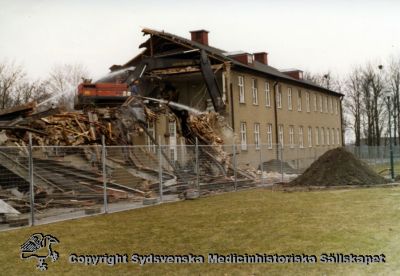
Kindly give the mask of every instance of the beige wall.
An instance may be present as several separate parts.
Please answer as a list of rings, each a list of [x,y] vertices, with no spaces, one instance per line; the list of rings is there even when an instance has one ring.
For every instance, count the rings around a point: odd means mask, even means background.
[[[281,108],[277,108],[278,125],[283,125],[284,133],[284,159],[310,158],[314,158],[322,154],[326,151],[341,145],[341,130],[340,101],[339,97],[326,93],[315,91],[283,82],[279,82],[282,98]],[[274,111],[274,81],[261,77],[235,71],[231,71],[231,79],[233,92],[234,126],[235,132],[238,136],[240,143],[240,123],[245,121],[247,128],[247,145],[255,144],[254,123],[260,123],[260,141],[263,145],[267,143],[267,124],[272,124],[272,129],[273,143],[276,143]],[[253,165],[258,165],[254,158],[259,155],[251,145],[247,151],[241,151],[241,157],[243,162],[249,162]],[[244,84],[245,98],[244,103],[239,103],[239,83],[238,76],[244,76]],[[253,104],[252,83],[253,78],[257,79],[258,105]],[[270,107],[266,106],[265,86],[265,82],[269,82],[270,92]],[[303,126],[303,141],[304,147],[299,149],[297,147],[300,139],[299,134],[299,127]],[[293,126],[294,134],[294,148],[290,148],[290,136],[289,134],[290,126]],[[271,154],[266,153],[268,159],[276,158],[275,149],[269,149],[264,146],[263,151],[271,151]],[[289,87],[292,91],[292,110],[289,109],[288,91]],[[298,110],[298,100],[297,91],[301,90],[301,111]],[[309,147],[308,138],[308,128],[311,127],[311,147]],[[319,145],[316,145],[316,129],[319,128]],[[306,93],[309,93],[309,111],[307,110]],[[319,97],[322,97],[323,108],[323,112],[320,112],[320,101]],[[324,143],[322,146],[321,131],[322,127],[324,130]],[[317,96],[317,111],[314,107],[314,97]],[[329,129],[329,146],[327,143],[326,130]],[[332,142],[332,128],[334,131],[334,145]],[[325,98],[327,101],[328,111],[325,107]],[[329,102],[332,101],[332,110]],[[336,113],[336,104],[339,106]]]

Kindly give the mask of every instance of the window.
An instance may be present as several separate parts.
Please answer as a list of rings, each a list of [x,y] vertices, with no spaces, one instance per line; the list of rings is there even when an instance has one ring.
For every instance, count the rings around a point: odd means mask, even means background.
[[[332,127],[331,132],[332,145],[335,145],[335,135],[334,130]]]
[[[325,113],[328,113],[328,100],[326,96],[324,96],[324,107]]]
[[[222,74],[222,90],[223,94],[222,98],[223,102],[226,102],[227,96],[226,98],[227,91],[226,87],[227,79],[226,74],[224,71]]]
[[[332,97],[329,97],[330,111],[332,115],[333,113],[333,102]]]
[[[321,114],[323,111],[323,100],[321,95],[319,95],[320,109]]]
[[[155,135],[155,122],[153,121],[148,121],[147,126],[147,130],[149,135],[146,136],[146,142],[149,151],[155,153],[156,151],[156,147],[153,141],[154,141],[156,136]],[[152,139],[149,137],[150,136],[154,139]]]
[[[283,149],[284,143],[283,145],[284,141],[284,132],[283,125],[279,125],[278,130],[279,139],[279,143]]]
[[[279,84],[277,87],[276,96],[277,108],[282,108],[282,96],[281,87]]]
[[[339,129],[337,129],[336,132],[336,140],[338,145],[340,145],[340,138],[339,133]]]
[[[323,126],[321,129],[321,145],[323,146],[325,143],[324,138],[325,140],[325,134]]]
[[[338,108],[339,110],[338,105],[338,100],[335,100],[335,105],[336,115],[338,115]]]
[[[252,79],[252,93],[253,101],[253,105],[258,105],[258,92],[257,79]]]
[[[270,93],[270,89],[269,82],[265,82],[265,94],[266,106],[269,107],[271,106]]]
[[[241,145],[241,149],[243,150],[247,150],[247,129],[246,124],[245,122],[241,122],[240,125],[240,129]]]
[[[314,103],[314,112],[317,112],[317,95],[315,94],[313,95]]]
[[[289,126],[289,140],[290,148],[294,148],[294,128],[293,126]]]
[[[288,88],[288,110],[292,110],[292,88]]]
[[[330,145],[330,130],[328,127],[326,130],[326,144],[329,145]]]
[[[168,125],[169,141],[169,145],[170,159],[175,161],[176,159],[177,161],[177,144],[176,125],[176,121],[170,121]]]
[[[308,127],[308,146],[311,147],[312,147],[312,128],[310,127]]]
[[[319,129],[320,128],[316,127],[315,136],[315,143],[318,147],[319,143]]]
[[[304,148],[304,140],[303,136],[304,138],[303,133],[303,126],[300,126],[299,129],[299,146],[300,148]]]
[[[297,93],[297,107],[298,111],[301,111],[302,109],[302,103],[301,94],[301,90],[298,90]]]
[[[268,124],[267,127],[267,143],[268,149],[272,149],[272,124]]]
[[[306,108],[307,112],[310,112],[310,93],[308,92],[306,92]]]
[[[241,103],[245,103],[245,98],[244,81],[244,77],[242,76],[238,76],[238,80],[239,94],[239,102]]]
[[[254,126],[254,137],[255,149],[260,149],[260,125],[259,123],[255,123]]]

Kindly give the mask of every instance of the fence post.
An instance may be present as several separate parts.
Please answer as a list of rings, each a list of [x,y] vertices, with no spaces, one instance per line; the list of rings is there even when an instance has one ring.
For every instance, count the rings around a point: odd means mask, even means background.
[[[236,156],[237,158],[236,153],[236,146],[237,145],[233,144],[233,162],[234,178],[234,190],[237,191],[237,161]]]
[[[259,151],[260,155],[259,153],[260,161],[260,172],[261,170],[260,184],[264,185],[262,184],[264,184],[263,172],[263,168],[262,153],[262,144],[260,144],[259,147],[260,147]]]
[[[107,214],[108,212],[107,190],[107,181],[106,162],[106,150],[105,141],[105,137],[103,134],[101,139],[102,143],[102,165],[103,183],[104,202],[104,213]]]
[[[159,158],[159,190],[160,202],[164,201],[163,200],[163,177],[162,172],[163,174],[162,163],[162,155],[161,140],[161,136],[159,136],[159,147],[158,145],[159,151],[158,150]]]
[[[196,141],[195,147],[195,151],[196,173],[196,185],[199,193],[200,195],[200,191],[199,174],[199,150],[198,139],[196,136],[195,143]]]
[[[34,186],[33,169],[33,165],[32,146],[32,135],[29,131],[29,142],[28,151],[29,157],[28,155],[29,165],[29,172],[30,192],[30,202],[31,220],[31,226],[34,226],[35,224],[34,209]]]
[[[280,149],[280,160],[281,160],[280,164],[281,178],[281,180],[282,184],[284,180],[283,169],[283,144],[279,143],[278,146]]]

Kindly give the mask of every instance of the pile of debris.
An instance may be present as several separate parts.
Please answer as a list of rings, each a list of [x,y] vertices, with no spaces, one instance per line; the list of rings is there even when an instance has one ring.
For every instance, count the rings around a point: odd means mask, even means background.
[[[141,98],[132,96],[123,105],[115,107],[99,108],[88,107],[84,110],[67,112],[54,108],[39,112],[35,102],[0,112],[0,175],[10,175],[21,180],[11,188],[0,185],[0,199],[23,214],[29,211],[29,188],[27,147],[31,133],[33,146],[46,146],[33,148],[35,195],[35,209],[40,213],[42,209],[66,207],[75,208],[86,208],[101,204],[103,200],[103,184],[101,144],[104,135],[106,145],[116,145],[120,146],[107,148],[106,161],[108,202],[126,199],[137,200],[156,197],[159,187],[159,168],[157,151],[145,150],[145,147],[124,147],[134,145],[133,137],[148,136],[156,146],[158,141],[151,136],[147,129],[147,121],[157,121],[160,115],[177,122],[177,129],[185,139],[186,144],[191,145],[197,142],[208,147],[200,146],[198,154],[202,164],[199,172],[202,176],[202,187],[206,190],[213,191],[233,185],[233,166],[230,154],[223,150],[224,137],[221,129],[224,122],[216,112],[201,113],[185,112],[172,108],[167,104],[145,104]],[[193,187],[196,179],[194,152],[185,154],[186,164],[179,164],[170,159],[169,149],[165,147],[162,175],[164,185],[164,193],[179,193]],[[245,170],[237,170],[237,185],[254,185],[254,177]]]
[[[359,185],[370,185],[383,184],[388,182],[387,180],[369,168],[367,164],[358,159],[351,153],[342,148],[337,148],[328,151],[317,159],[305,172],[294,180],[287,184],[289,186],[336,186]]]

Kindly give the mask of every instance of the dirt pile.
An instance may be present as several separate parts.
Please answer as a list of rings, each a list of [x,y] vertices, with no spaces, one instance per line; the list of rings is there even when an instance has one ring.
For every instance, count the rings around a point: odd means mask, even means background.
[[[356,158],[354,155],[342,148],[338,148],[328,151],[317,159],[304,173],[289,183],[289,186],[334,186],[357,185],[366,185],[383,184],[388,182],[387,180],[376,173],[363,162]]]

